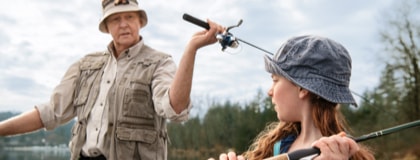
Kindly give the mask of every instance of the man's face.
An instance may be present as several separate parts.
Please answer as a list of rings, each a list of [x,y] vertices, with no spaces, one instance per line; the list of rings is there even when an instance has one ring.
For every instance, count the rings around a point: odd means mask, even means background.
[[[118,48],[122,48],[127,49],[136,44],[140,40],[139,31],[142,25],[141,23],[139,14],[136,12],[124,12],[120,13],[117,13],[110,16],[106,19],[106,24],[107,28],[113,39],[115,47]]]

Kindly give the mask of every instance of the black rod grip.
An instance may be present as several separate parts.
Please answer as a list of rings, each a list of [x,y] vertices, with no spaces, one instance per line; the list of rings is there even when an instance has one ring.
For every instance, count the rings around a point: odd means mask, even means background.
[[[208,30],[210,29],[210,28],[209,24],[203,21],[188,14],[184,13],[183,15],[183,19],[189,22],[204,28]]]
[[[313,148],[303,149],[292,152],[288,154],[289,158],[289,160],[298,160],[304,157],[316,154],[320,154],[320,150],[318,148],[314,147]]]

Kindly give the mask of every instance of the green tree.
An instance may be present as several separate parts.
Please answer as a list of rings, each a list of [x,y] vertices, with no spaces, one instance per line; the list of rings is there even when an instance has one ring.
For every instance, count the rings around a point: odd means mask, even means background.
[[[419,64],[420,52],[419,46],[420,40],[420,1],[416,0],[408,0],[404,1],[395,1],[392,7],[381,14],[382,27],[379,32],[383,48],[381,52],[384,60],[384,68],[381,74],[379,85],[370,91],[366,91],[364,95],[367,101],[362,101],[358,109],[353,110],[346,108],[342,108],[343,113],[345,114],[357,135],[364,134],[411,121],[420,119],[420,68]],[[419,129],[410,129],[410,130],[397,133],[365,142],[374,148],[376,159],[401,159],[405,157],[417,158],[420,157],[420,145],[417,144],[420,139],[418,135]]]
[[[192,159],[201,159],[204,157],[218,157],[220,153],[225,152],[228,150],[234,150],[239,153],[244,152],[248,147],[252,141],[263,128],[270,122],[278,120],[272,106],[270,98],[263,96],[260,91],[257,96],[253,100],[248,103],[233,103],[229,101],[222,103],[213,103],[201,120],[199,117],[190,119],[190,120],[184,123],[168,123],[168,132],[171,140],[171,144],[169,147],[169,159],[181,159],[185,160]]]
[[[396,7],[389,10],[385,13],[384,19],[385,27],[380,30],[380,34],[383,44],[385,53],[387,53],[386,63],[385,72],[391,74],[387,76],[391,78],[395,81],[393,88],[400,93],[398,97],[391,101],[395,101],[387,104],[390,105],[398,105],[399,109],[398,110],[398,114],[402,121],[412,121],[420,118],[420,68],[419,64],[420,56],[420,16],[420,1],[416,0],[407,0],[405,1],[400,1],[396,2]]]

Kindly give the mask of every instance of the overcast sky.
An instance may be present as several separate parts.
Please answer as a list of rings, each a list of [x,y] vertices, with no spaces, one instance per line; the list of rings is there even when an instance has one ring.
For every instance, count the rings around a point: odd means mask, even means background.
[[[192,34],[202,29],[181,19],[185,12],[204,20],[208,18],[226,26],[232,25],[243,19],[241,27],[230,30],[238,37],[271,52],[275,52],[285,40],[293,36],[308,34],[314,34],[329,37],[343,44],[349,51],[353,59],[353,68],[350,89],[360,94],[378,84],[381,63],[377,59],[379,51],[379,45],[378,31],[381,12],[392,5],[393,1],[389,0],[357,0],[347,1],[325,0],[280,0],[276,1],[246,0],[202,0],[198,1],[188,0],[169,1],[165,0],[140,0],[140,6],[146,10],[149,19],[148,25],[139,32],[144,38],[146,44],[172,55],[177,65],[185,46]],[[15,0],[4,4],[0,5],[0,111],[14,111],[21,112],[31,109],[34,105],[48,101],[53,88],[58,84],[65,71],[69,66],[87,53],[104,50],[106,46],[111,40],[111,36],[100,32],[97,27],[102,14],[100,0]],[[192,91],[193,98],[202,99],[230,100],[236,102],[246,102],[255,97],[259,90],[266,93],[271,84],[270,75],[264,71],[263,52],[242,43],[240,50],[233,54],[221,52],[219,43],[200,50],[197,58]]]

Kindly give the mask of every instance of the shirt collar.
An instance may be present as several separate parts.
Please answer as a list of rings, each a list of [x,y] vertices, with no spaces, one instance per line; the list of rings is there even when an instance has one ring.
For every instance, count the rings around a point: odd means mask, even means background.
[[[140,36],[140,41],[134,45],[122,52],[117,59],[126,58],[130,59],[139,55],[140,53],[140,51],[144,44],[143,38],[141,37]],[[114,47],[113,41],[111,41],[108,45],[108,51],[112,54],[110,55],[115,56],[114,53],[115,50]]]

